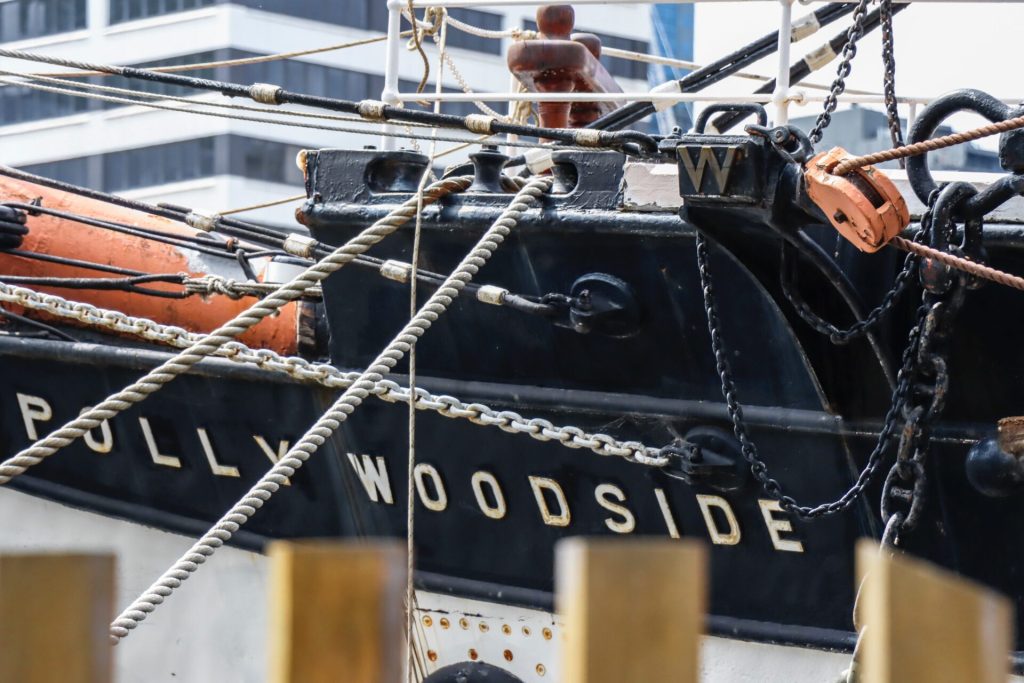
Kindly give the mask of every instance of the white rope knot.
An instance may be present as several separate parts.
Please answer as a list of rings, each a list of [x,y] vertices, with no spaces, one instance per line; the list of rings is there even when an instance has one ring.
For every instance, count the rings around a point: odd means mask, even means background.
[[[378,100],[363,100],[357,103],[357,111],[360,116],[367,119],[382,121],[385,120],[385,111],[386,103]]]
[[[249,88],[249,97],[253,100],[262,104],[275,105],[281,104],[278,99],[279,94],[283,89],[279,86],[273,84],[261,83],[254,83]]]
[[[581,146],[597,147],[602,145],[601,136],[603,131],[594,129],[588,129],[585,128],[573,130],[573,137],[575,142]]]
[[[380,267],[380,274],[385,277],[394,281],[404,283],[408,282],[411,274],[412,268],[411,264],[406,263],[394,260],[386,260]]]
[[[187,225],[195,229],[206,232],[210,232],[216,229],[220,216],[218,213],[209,213],[198,210],[194,210],[187,213],[184,219]]]
[[[284,250],[289,254],[303,258],[313,258],[315,249],[318,244],[317,240],[310,237],[294,233],[292,233],[287,236],[282,245]]]
[[[208,275],[200,278],[190,278],[186,279],[184,284],[186,292],[203,296],[207,296],[215,294],[223,295],[235,300],[241,299],[244,294],[240,291],[239,282],[233,279],[212,275]]]
[[[464,119],[466,128],[471,132],[482,135],[488,135],[493,133],[492,127],[496,117],[479,114],[469,114]]]

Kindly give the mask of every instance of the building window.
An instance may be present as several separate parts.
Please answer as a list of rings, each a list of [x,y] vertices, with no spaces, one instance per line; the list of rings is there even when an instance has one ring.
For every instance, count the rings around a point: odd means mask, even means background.
[[[0,42],[6,42],[22,40],[86,28],[86,18],[87,0],[0,0]]]
[[[109,22],[113,24],[166,14],[184,11],[217,4],[222,0],[110,0]]]
[[[40,91],[25,86],[10,85],[0,88],[0,125],[8,125],[70,115],[87,111],[91,108],[89,100],[55,93]]]
[[[648,63],[622,59],[602,57],[601,62],[612,76],[630,79],[647,81]],[[575,32],[592,33],[600,39],[603,47],[607,47],[626,50],[646,54],[650,52],[650,46],[648,42],[590,30],[583,28],[577,28]],[[523,19],[523,27],[530,30],[537,31],[537,25],[533,20]]]
[[[450,26],[447,30],[446,42],[447,46],[461,48],[489,54],[499,55],[503,53],[501,40],[476,36]],[[502,15],[484,11],[468,9],[451,9],[449,14],[454,18],[470,25],[488,30],[501,30],[503,26],[503,19]]]
[[[219,175],[234,175],[252,179],[299,186],[304,180],[294,161],[299,151],[308,147],[227,134],[83,157],[23,166],[25,171],[79,185],[98,188],[108,192],[118,192],[144,187],[150,187]]]

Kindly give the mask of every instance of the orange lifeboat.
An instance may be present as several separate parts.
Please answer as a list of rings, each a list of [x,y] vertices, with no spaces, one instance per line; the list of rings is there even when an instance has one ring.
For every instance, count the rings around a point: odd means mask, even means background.
[[[183,273],[196,277],[213,274],[244,280],[240,267],[233,259],[216,257],[180,246],[91,226],[39,212],[26,218],[28,231],[17,251],[27,252],[150,274]],[[33,289],[201,333],[211,331],[252,305],[253,299],[232,299],[225,296],[165,298],[118,290],[74,289],[31,285]],[[0,203],[35,203],[45,208],[157,232],[174,237],[194,238],[205,233],[168,219],[66,192],[6,177],[0,175]],[[266,318],[239,338],[248,345],[291,355],[298,351],[299,303],[293,302],[281,309],[279,314]],[[0,282],[4,276],[87,278],[121,278],[125,276],[98,269],[52,262],[0,250]],[[182,284],[156,282],[144,285],[150,289],[172,292],[183,292]],[[32,318],[54,321],[53,317],[40,312],[14,311]],[[270,260],[264,258],[252,261],[258,274]],[[75,324],[61,318],[62,324]]]

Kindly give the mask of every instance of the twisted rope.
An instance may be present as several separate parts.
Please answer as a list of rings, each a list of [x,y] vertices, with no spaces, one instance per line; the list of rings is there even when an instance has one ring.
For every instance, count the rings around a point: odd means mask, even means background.
[[[861,167],[923,154],[933,151],[1018,129],[1024,128],[1024,115],[961,132],[870,154],[851,158],[839,163],[830,173],[841,176]]]
[[[415,215],[419,197],[412,197],[399,207],[323,259],[271,294],[122,390],[112,395],[77,418],[0,464],[0,485],[5,484],[79,438],[87,432],[146,398],[230,341],[323,280],[393,232]],[[471,178],[461,177],[440,181],[430,186],[423,194],[423,204],[429,205],[452,192],[462,190],[469,186]]]
[[[289,452],[272,468],[200,539],[148,589],[116,618],[109,630],[114,643],[125,637],[194,572],[269,500],[272,496],[339,427],[365,399],[434,322],[444,313],[463,288],[486,262],[516,224],[521,216],[551,185],[551,178],[536,178],[516,195],[509,206],[484,234],[473,249],[452,272],[442,285],[369,366]]]
[[[983,279],[989,280],[999,284],[1020,290],[1024,290],[1024,278],[1010,274],[974,261],[926,246],[896,235],[891,241],[893,245],[905,251],[910,252],[927,259],[931,259],[948,266]]]
[[[510,410],[499,411],[480,403],[467,404],[452,396],[432,394],[418,386],[415,391],[415,407],[419,410],[429,410],[450,419],[465,419],[478,426],[496,427],[507,433],[527,435],[541,442],[555,442],[570,449],[587,449],[602,457],[622,457],[628,461],[654,467],[664,467],[668,462],[658,448],[633,441],[620,441],[604,433],[590,433],[573,426],[559,426],[541,418],[528,418]],[[201,339],[201,335],[191,333],[181,328],[159,324],[147,319],[128,316],[122,313],[7,284],[0,282],[0,301],[100,328],[179,348],[186,348]],[[281,373],[301,382],[312,382],[331,389],[345,389],[358,377],[358,373],[342,371],[327,363],[313,363],[297,356],[282,356],[269,349],[253,349],[238,341],[232,341],[219,348],[215,355],[237,363],[252,365],[264,371]],[[391,403],[410,403],[413,392],[386,378],[380,382],[373,393],[381,400]],[[525,179],[518,179],[521,185],[525,185]]]

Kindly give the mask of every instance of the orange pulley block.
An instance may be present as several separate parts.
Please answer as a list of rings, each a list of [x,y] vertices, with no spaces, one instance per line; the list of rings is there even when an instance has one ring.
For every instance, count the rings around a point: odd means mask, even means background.
[[[805,177],[808,196],[822,210],[839,233],[862,251],[870,253],[876,252],[909,225],[910,215],[906,202],[892,181],[882,172],[872,166],[859,167],[844,175],[833,175],[832,171],[842,162],[853,157],[846,150],[838,147],[810,159],[805,166]]]

